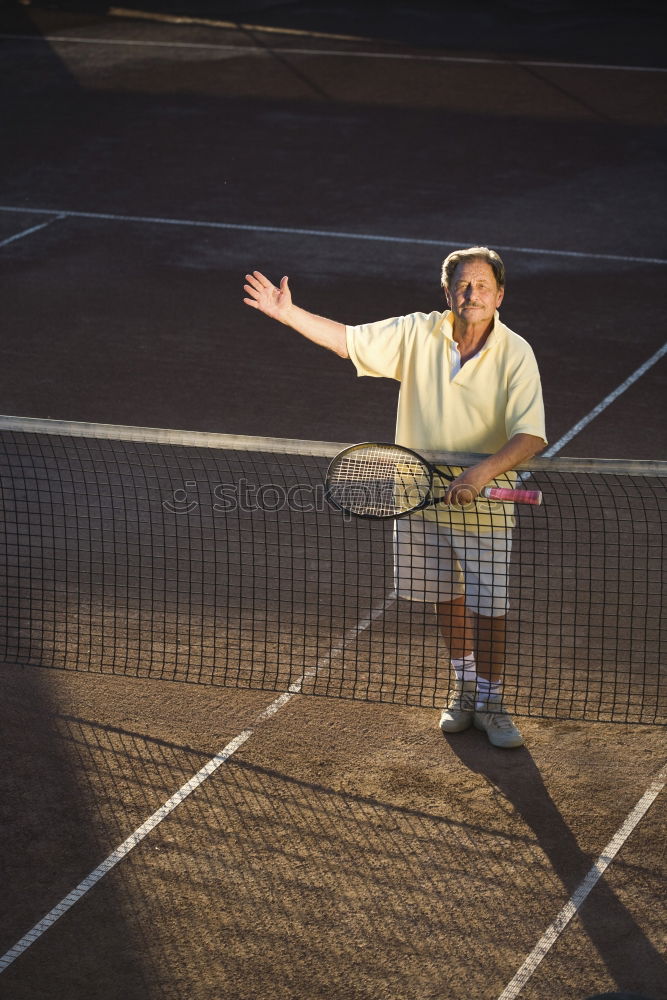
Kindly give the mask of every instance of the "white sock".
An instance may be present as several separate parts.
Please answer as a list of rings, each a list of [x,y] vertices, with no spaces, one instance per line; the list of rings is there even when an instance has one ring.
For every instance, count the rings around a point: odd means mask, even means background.
[[[452,658],[451,662],[457,680],[463,682],[473,682],[477,681],[475,654],[472,653],[462,658]]]
[[[494,682],[486,678],[477,676],[477,693],[476,708],[480,710],[484,709],[491,698],[500,700],[502,693],[502,681]]]

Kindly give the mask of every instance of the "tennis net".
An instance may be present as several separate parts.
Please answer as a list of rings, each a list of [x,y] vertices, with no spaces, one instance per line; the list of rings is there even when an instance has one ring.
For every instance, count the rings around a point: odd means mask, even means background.
[[[323,483],[328,462],[344,445],[0,416],[0,481],[3,524],[0,533],[0,599],[5,610],[0,628],[0,659],[5,663],[321,695],[425,706],[441,706],[450,692],[449,658],[431,603],[395,597],[393,522],[347,518],[327,504]],[[550,718],[665,724],[667,717],[665,663],[664,557],[667,463],[538,458],[524,467],[523,479],[544,492],[543,506],[517,509],[510,567],[504,686],[506,706],[517,714]],[[457,467],[473,456],[425,456]]]

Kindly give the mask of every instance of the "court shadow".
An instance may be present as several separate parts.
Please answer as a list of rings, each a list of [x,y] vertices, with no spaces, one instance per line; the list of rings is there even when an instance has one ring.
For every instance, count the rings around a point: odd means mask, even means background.
[[[330,1000],[390,996],[413,1000],[446,996],[452,1000],[498,992],[515,967],[515,953],[526,949],[544,904],[542,882],[534,873],[550,877],[532,838],[486,824],[451,819],[449,812],[415,794],[410,807],[397,787],[380,796],[363,794],[234,757],[187,797],[81,901],[27,962],[9,969],[6,980],[15,997],[87,1000],[93,983],[99,1000],[158,997],[162,1000],[201,1000],[212,997]],[[111,852],[209,761],[208,754],[183,744],[66,713],[51,718],[60,757],[89,805],[78,825]],[[138,965],[151,986],[119,971],[119,961]],[[522,912],[521,922],[512,921],[512,951],[508,951],[508,926],[514,913]],[[445,993],[443,976],[465,986]],[[471,927],[484,947],[470,947]],[[99,851],[89,851],[90,867],[99,862]],[[109,908],[110,892],[121,907]],[[76,955],[76,982],[70,972]],[[52,850],[52,836],[43,845]]]
[[[246,1000],[268,995],[278,1000],[302,996],[323,1000],[356,996],[443,997],[443,969],[451,981],[465,983],[466,993],[446,994],[454,1000],[498,992],[534,943],[536,930],[545,918],[545,897],[560,899],[559,878],[570,894],[593,860],[581,850],[551,798],[528,751],[505,754],[488,749],[475,735],[451,743],[461,761],[488,781],[513,804],[530,829],[499,823],[493,811],[482,822],[452,817],[444,785],[418,765],[397,784],[389,780],[382,795],[362,793],[242,758],[229,759],[144,838],[40,946],[39,958],[7,971],[8,983],[26,997],[42,996],[48,979],[51,997],[87,998],[95,982],[100,1000],[154,996],[175,1000],[225,996]],[[135,831],[209,761],[209,752],[122,726],[49,711],[58,764],[86,800],[85,816],[72,817],[70,836],[98,846],[87,851],[90,867]],[[662,962],[613,893],[602,884],[582,912],[583,923],[620,989],[638,968],[646,971],[645,988],[658,981]],[[302,748],[293,746],[299,772],[303,772]],[[147,993],[140,984],[138,969],[153,985]],[[44,838],[44,849],[54,850],[52,834]],[[72,982],[72,959],[76,954],[77,978]],[[482,947],[470,948],[471,930]],[[91,928],[105,929],[91,938]]]
[[[64,740],[56,715],[53,688],[43,671],[0,664],[0,733],[0,824],[3,839],[0,848],[0,879],[2,903],[0,910],[0,998],[31,1000],[48,996],[56,1000],[91,996],[96,973],[108,962],[118,997],[149,996],[150,979],[146,974],[139,941],[115,886],[107,879],[97,927],[82,934],[72,930],[62,902],[86,874],[108,853],[108,834],[97,820],[98,805],[86,782],[81,780],[80,754],[71,752],[71,740]],[[92,951],[100,965],[86,983],[82,977]],[[100,988],[95,995],[105,999],[110,995]],[[90,945],[91,935],[96,937],[94,950]]]
[[[494,789],[507,800],[533,832],[551,867],[570,895],[577,888],[598,856],[582,850],[576,838],[549,793],[539,769],[526,746],[510,751],[497,749],[490,746],[482,734],[470,731],[462,736],[444,736],[452,751],[467,768],[485,778]],[[667,964],[603,876],[577,913],[582,926],[619,989],[635,989],[638,970],[650,970],[649,975],[655,974],[655,982],[667,982]],[[606,832],[601,832],[601,837],[606,838]],[[605,846],[601,841],[599,851]]]

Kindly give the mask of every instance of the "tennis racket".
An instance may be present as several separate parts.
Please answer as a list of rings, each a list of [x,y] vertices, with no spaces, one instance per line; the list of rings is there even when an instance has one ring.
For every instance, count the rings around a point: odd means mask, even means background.
[[[406,516],[444,501],[444,497],[433,497],[434,479],[444,484],[454,479],[410,449],[395,444],[363,443],[346,448],[333,459],[328,469],[325,481],[327,500],[340,511],[360,517],[380,519]],[[535,490],[521,490],[499,487],[484,487],[479,496],[483,499],[539,505],[542,501],[542,492]]]

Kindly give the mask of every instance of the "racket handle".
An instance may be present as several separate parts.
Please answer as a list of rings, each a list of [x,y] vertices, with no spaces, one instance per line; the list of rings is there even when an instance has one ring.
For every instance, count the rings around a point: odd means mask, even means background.
[[[496,487],[486,487],[481,491],[481,495],[487,499],[536,505],[542,504],[542,492],[538,490],[517,490],[508,488]]]

